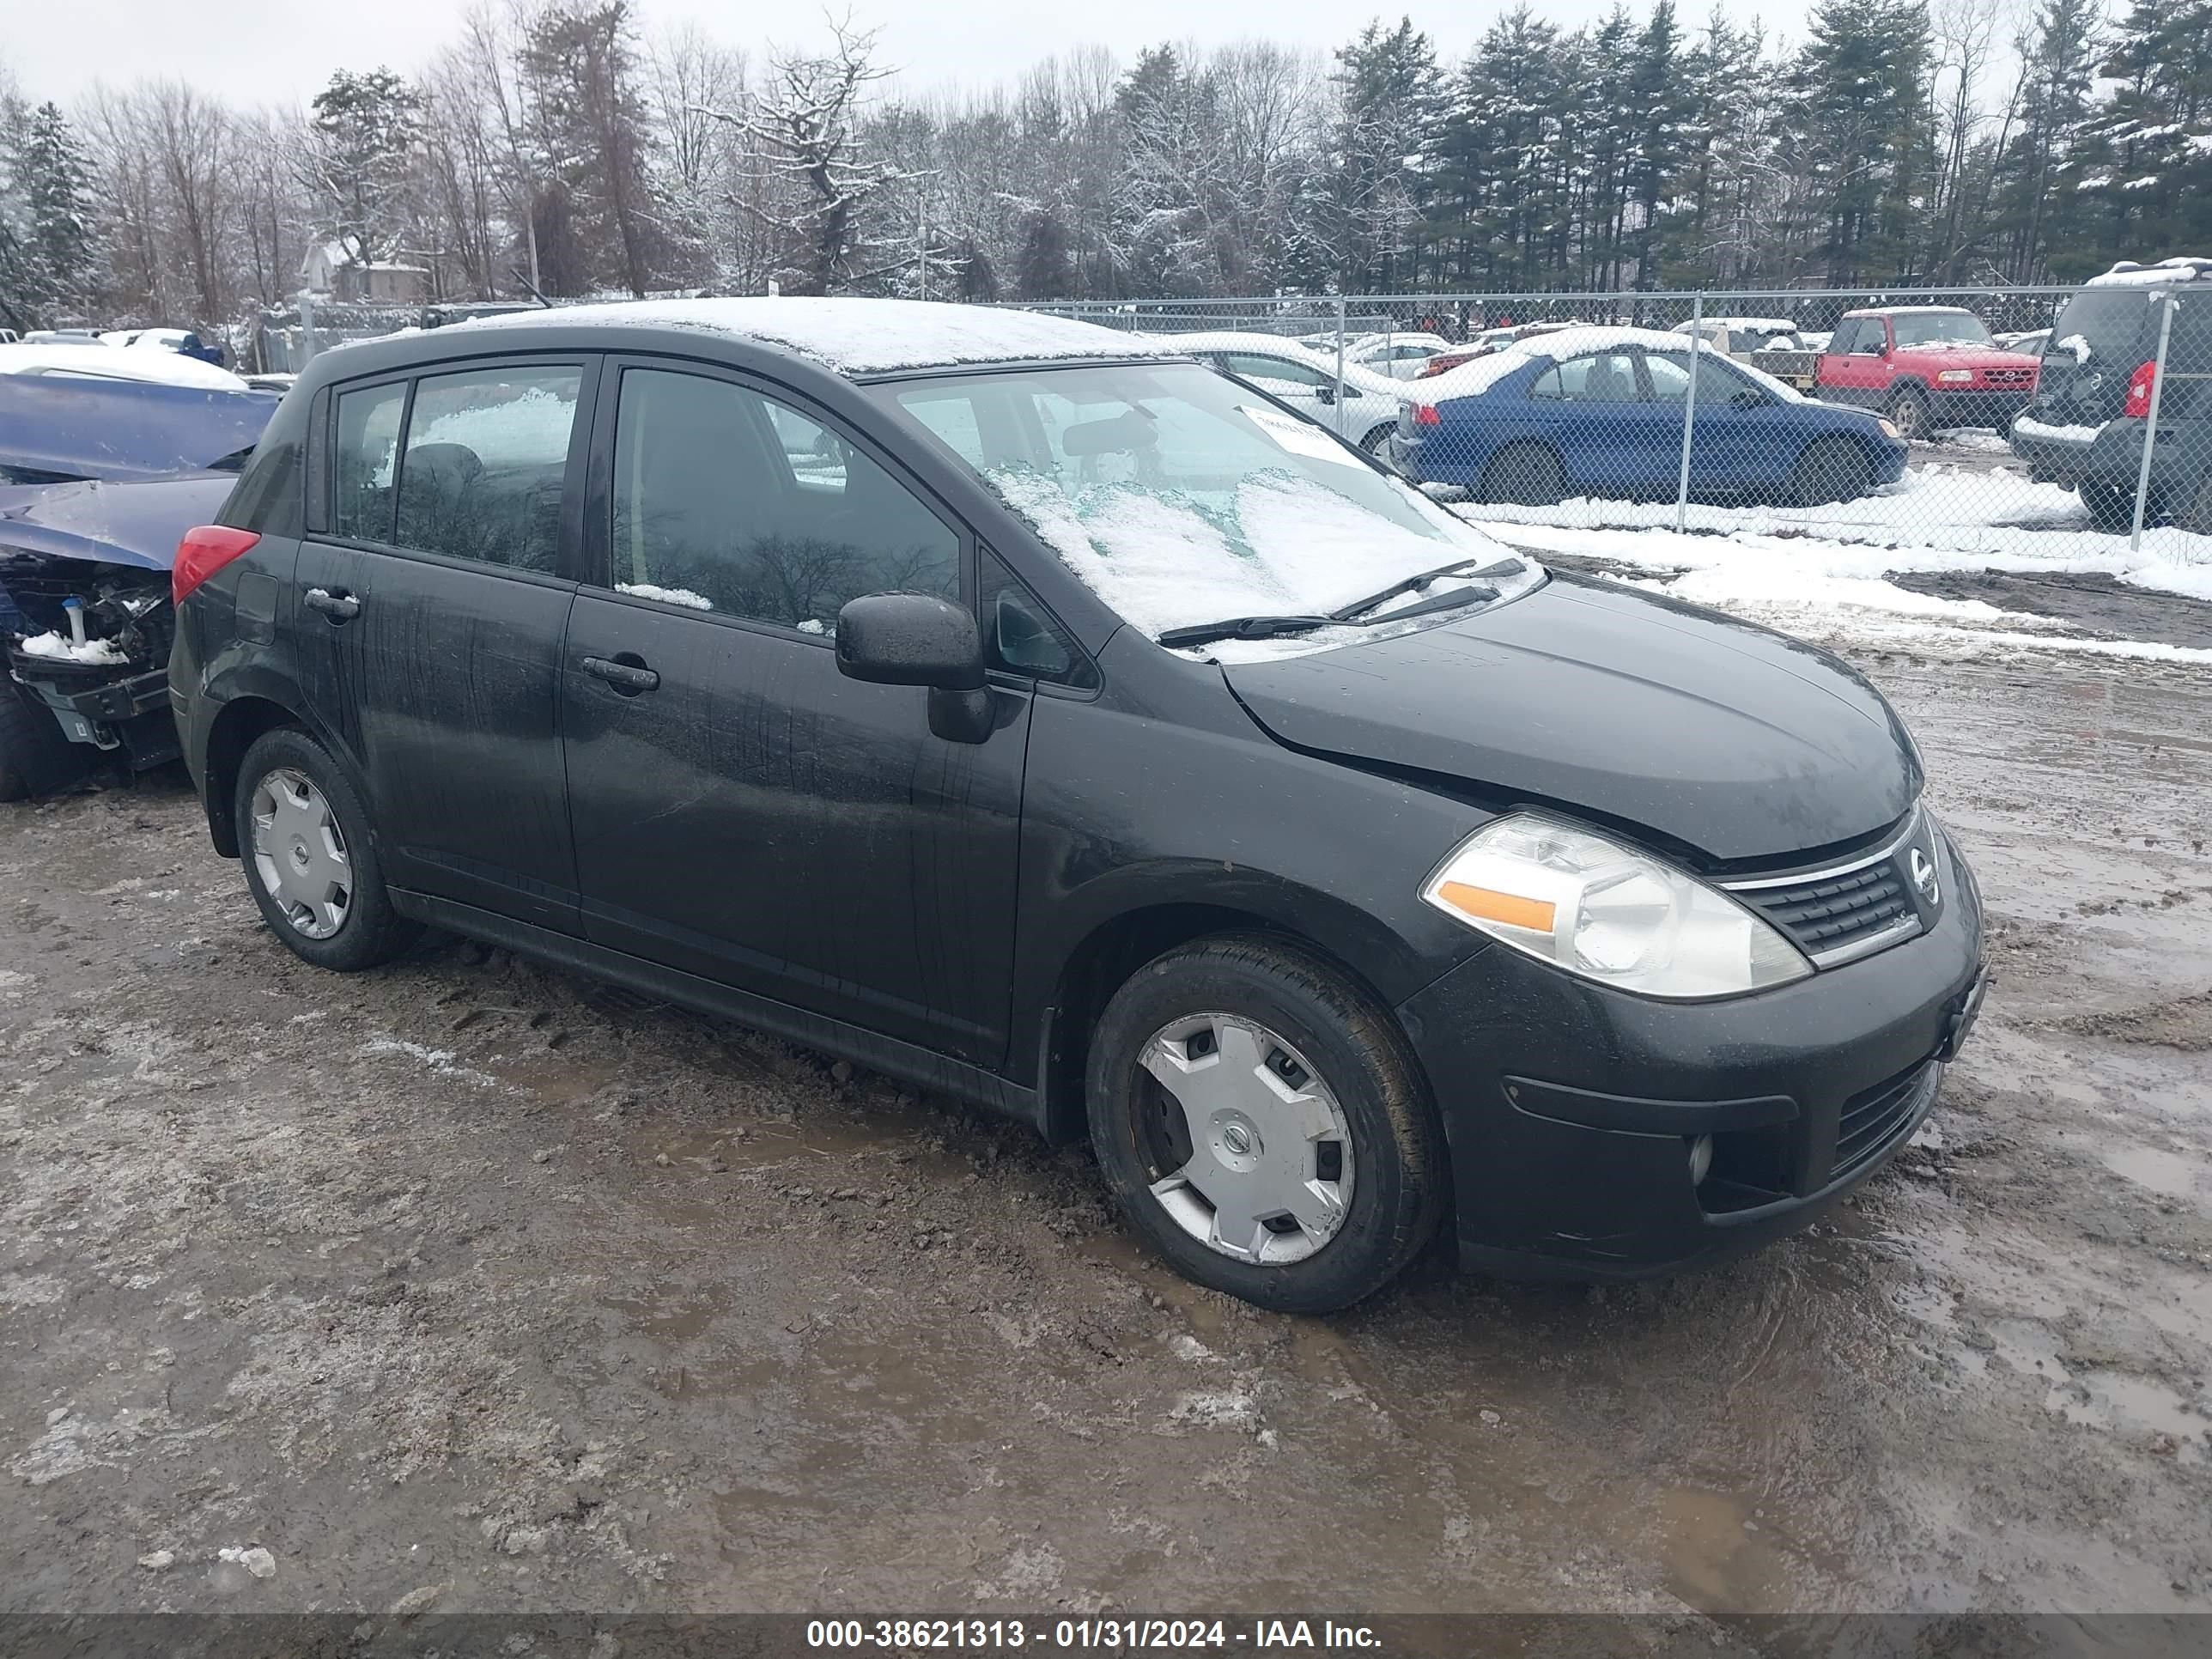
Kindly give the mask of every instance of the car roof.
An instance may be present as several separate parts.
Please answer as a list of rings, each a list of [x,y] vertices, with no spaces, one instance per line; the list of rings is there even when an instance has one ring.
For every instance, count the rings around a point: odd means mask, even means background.
[[[1039,312],[929,301],[855,297],[775,297],[641,301],[550,307],[469,319],[436,331],[459,350],[482,350],[491,334],[522,349],[532,335],[562,334],[571,344],[577,331],[658,330],[716,337],[775,350],[848,377],[963,366],[1071,360],[1155,359],[1178,354],[1139,335]]]
[[[1901,306],[1864,307],[1843,313],[1844,319],[1855,319],[1922,314],[1975,315],[1968,307],[1957,306],[1906,305]]]

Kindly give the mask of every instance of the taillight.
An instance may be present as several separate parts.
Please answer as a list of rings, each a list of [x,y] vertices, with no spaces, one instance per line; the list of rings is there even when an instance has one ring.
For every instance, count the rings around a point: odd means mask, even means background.
[[[2157,364],[2154,362],[2146,362],[2139,366],[2130,380],[2124,405],[2124,416],[2130,418],[2148,418],[2157,376]]]
[[[1420,426],[1439,426],[1443,423],[1439,410],[1434,404],[1417,404],[1413,406],[1413,415],[1414,424]]]
[[[222,568],[255,546],[259,538],[257,533],[228,526],[204,525],[189,530],[179,543],[172,573],[173,601],[179,604]]]

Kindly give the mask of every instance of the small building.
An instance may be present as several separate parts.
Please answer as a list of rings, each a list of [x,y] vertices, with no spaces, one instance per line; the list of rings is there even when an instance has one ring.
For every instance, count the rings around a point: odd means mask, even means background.
[[[313,246],[301,265],[302,284],[311,292],[340,301],[367,303],[419,304],[430,298],[430,274],[427,267],[398,260],[357,258],[341,241],[331,240]]]

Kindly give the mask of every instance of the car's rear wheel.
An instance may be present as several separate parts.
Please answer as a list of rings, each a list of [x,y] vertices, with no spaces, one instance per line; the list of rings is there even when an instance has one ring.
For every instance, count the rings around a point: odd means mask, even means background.
[[[1908,385],[1897,391],[1887,404],[1887,415],[1902,438],[1908,441],[1921,441],[1929,436],[1932,422],[1928,396],[1918,386]]]
[[[1542,444],[1515,444],[1500,452],[1485,466],[1478,489],[1482,501],[1525,506],[1552,506],[1563,500],[1566,490],[1564,472],[1558,453]]]
[[[1181,946],[1141,968],[1112,997],[1092,1036],[1087,1082],[1093,1143],[1105,1178],[1134,1228],[1179,1271],[1199,1283],[1276,1310],[1320,1314],[1347,1306],[1386,1285],[1433,1234],[1447,1187],[1440,1133],[1420,1074],[1390,1018],[1335,970],[1297,946],[1261,937],[1224,936]]]
[[[2080,496],[2095,528],[2112,532],[2124,532],[2133,529],[2135,491],[2097,479],[2083,479],[2079,487]]]
[[[412,942],[420,929],[393,910],[384,885],[368,815],[349,781],[322,746],[303,732],[288,728],[266,732],[250,747],[240,767],[234,805],[248,886],[270,928],[294,952],[314,965],[342,972],[357,971],[385,963]]]
[[[1874,469],[1863,447],[1847,439],[1826,438],[1810,443],[1801,456],[1793,475],[1793,494],[1796,506],[1809,507],[1853,500],[1868,493],[1874,483]]]

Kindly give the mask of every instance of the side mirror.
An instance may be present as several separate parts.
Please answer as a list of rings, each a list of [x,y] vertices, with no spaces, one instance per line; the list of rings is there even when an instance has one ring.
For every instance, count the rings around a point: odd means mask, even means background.
[[[1336,401],[1335,389],[1334,384],[1324,384],[1316,389],[1316,396],[1318,402],[1324,405],[1333,405]]]
[[[995,725],[995,709],[987,682],[987,661],[980,630],[971,612],[957,604],[928,594],[878,593],[854,599],[840,609],[836,644],[838,669],[846,677],[872,684],[922,686],[930,689],[929,717],[932,732],[949,741],[983,743]]]

